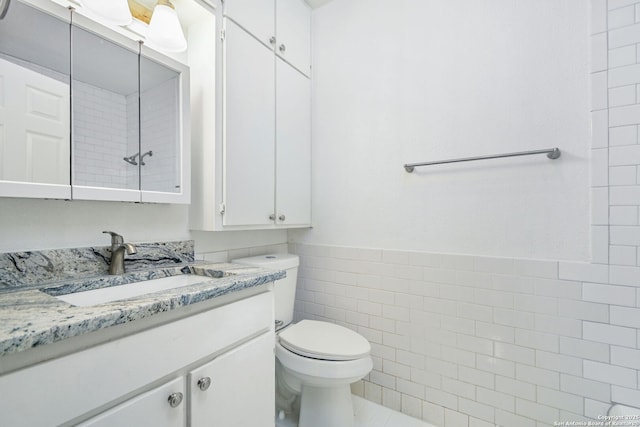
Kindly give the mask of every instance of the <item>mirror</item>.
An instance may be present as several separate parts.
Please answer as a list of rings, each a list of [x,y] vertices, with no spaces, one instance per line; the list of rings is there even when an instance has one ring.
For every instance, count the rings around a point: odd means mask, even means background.
[[[69,86],[70,66],[70,23],[13,0],[0,23],[0,179],[4,195],[24,197],[49,197],[70,198],[70,90]],[[23,184],[38,184],[29,186]]]
[[[82,198],[99,198],[100,194],[84,191],[76,192],[75,186],[99,188],[138,190],[140,186],[138,61],[138,53],[127,49],[79,27],[73,25],[71,39],[73,56],[71,73],[72,77],[73,173],[74,196]]]
[[[189,76],[188,67],[140,44],[135,34],[127,34],[102,25],[81,14],[51,2],[29,4],[31,0],[13,0],[0,24],[0,197],[27,197],[174,203],[189,203],[189,152],[188,116]]]
[[[176,193],[181,191],[181,154],[180,145],[175,142],[181,140],[180,129],[180,73],[146,57],[140,56],[140,147],[141,189],[145,191],[165,192]]]

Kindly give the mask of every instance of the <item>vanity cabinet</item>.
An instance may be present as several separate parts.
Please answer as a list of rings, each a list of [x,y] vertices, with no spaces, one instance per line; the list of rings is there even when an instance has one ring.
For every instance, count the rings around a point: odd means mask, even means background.
[[[139,202],[190,203],[189,71],[187,66],[150,49],[133,39],[50,0],[16,0],[11,3],[7,14],[0,22],[0,129],[7,129],[0,133],[0,197],[26,197]]]
[[[275,401],[274,350],[275,341],[272,292],[265,292],[168,322],[160,320],[157,326],[0,376],[0,390],[7,391],[0,402],[3,425],[32,427],[38,425],[129,426],[243,426],[262,427],[273,426]],[[211,379],[207,387],[199,381],[206,378]]]
[[[185,392],[184,378],[178,378],[133,398],[85,422],[80,423],[77,427],[96,427],[131,426],[180,427],[186,425],[186,403],[183,403]],[[179,399],[180,403],[176,404]]]
[[[262,335],[229,351],[188,373],[186,377],[178,378],[133,398],[122,404],[79,425],[81,427],[139,426],[147,425],[157,427],[201,426],[218,425],[227,427],[264,426],[272,426],[275,401],[267,397],[273,395],[275,376],[273,350],[274,337],[270,334]]]

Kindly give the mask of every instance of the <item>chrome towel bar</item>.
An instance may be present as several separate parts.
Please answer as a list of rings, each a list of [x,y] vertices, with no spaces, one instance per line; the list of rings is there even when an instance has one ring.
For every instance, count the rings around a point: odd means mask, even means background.
[[[508,157],[524,156],[528,155],[547,154],[548,158],[553,160],[558,158],[561,156],[561,152],[559,148],[555,147],[555,148],[519,152],[482,156],[472,157],[435,161],[418,163],[406,164],[404,165],[405,171],[409,173],[413,172],[415,167],[426,166],[441,164],[453,163],[470,161],[492,159]]]

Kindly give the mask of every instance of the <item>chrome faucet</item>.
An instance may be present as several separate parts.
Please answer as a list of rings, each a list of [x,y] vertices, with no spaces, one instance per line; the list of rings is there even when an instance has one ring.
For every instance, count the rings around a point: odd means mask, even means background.
[[[112,231],[104,231],[102,232],[111,235],[111,256],[109,268],[109,274],[112,275],[122,274],[125,272],[124,263],[124,258],[125,252],[130,255],[137,253],[136,247],[132,244],[128,243],[124,243],[124,240],[122,236]]]

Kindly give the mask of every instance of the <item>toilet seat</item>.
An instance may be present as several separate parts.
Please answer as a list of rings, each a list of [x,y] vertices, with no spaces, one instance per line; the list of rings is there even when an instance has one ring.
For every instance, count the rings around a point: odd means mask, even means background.
[[[370,343],[359,334],[345,327],[335,324],[326,322],[309,320],[303,320],[298,323],[290,326],[283,330],[278,335],[280,344],[288,350],[301,356],[320,360],[333,361],[348,361],[361,359],[369,355],[371,348]]]

